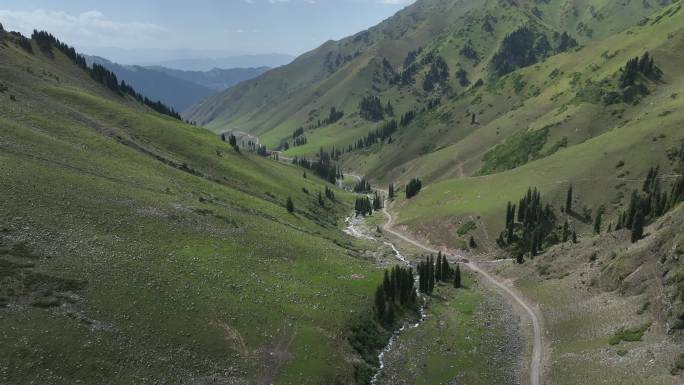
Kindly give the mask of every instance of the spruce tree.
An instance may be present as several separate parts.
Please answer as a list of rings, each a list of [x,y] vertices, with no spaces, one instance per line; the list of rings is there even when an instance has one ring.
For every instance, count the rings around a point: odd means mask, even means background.
[[[572,185],[570,185],[568,189],[566,198],[565,211],[569,214],[572,210],[573,190]]]
[[[389,183],[388,194],[389,199],[393,199],[395,197],[394,184],[391,183],[390,185]]]
[[[461,277],[460,264],[457,263],[456,268],[454,274],[454,280],[453,282],[454,288],[461,288]]]
[[[293,213],[295,208],[294,205],[293,201],[292,201],[291,197],[288,197],[287,199],[286,206],[287,210],[289,213]]]
[[[477,245],[475,240],[473,236],[470,236],[469,242],[469,246],[472,250],[473,249],[477,248]]]
[[[603,207],[600,207],[597,211],[593,227],[594,234],[600,234],[601,232],[601,224],[603,212]]]
[[[634,243],[641,239],[643,236],[645,220],[644,215],[640,208],[636,213],[633,220],[631,229],[632,229],[631,235],[631,239],[632,243]]]
[[[375,306],[378,313],[380,319],[384,319],[385,307],[386,307],[385,296],[382,286],[378,286],[376,290],[375,297]]]

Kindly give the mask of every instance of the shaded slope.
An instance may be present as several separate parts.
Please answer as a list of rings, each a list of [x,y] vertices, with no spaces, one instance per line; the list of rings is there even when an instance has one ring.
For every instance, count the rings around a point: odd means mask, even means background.
[[[349,197],[337,190],[338,202],[321,209],[314,196],[325,184],[314,178],[302,178],[301,170],[247,154],[237,154],[213,134],[155,113],[132,100],[115,95],[92,80],[58,51],[50,59],[34,46],[33,55],[17,46],[17,38],[0,31],[0,176],[0,329],[0,360],[8,365],[0,375],[0,382],[71,384],[75,382],[120,384],[159,382],[183,384],[217,382],[306,383],[352,382],[354,356],[345,336],[357,317],[350,309],[362,310],[379,277],[368,262],[342,246],[348,238],[337,229],[337,218],[349,209]],[[294,216],[284,209],[288,195],[296,202]]]

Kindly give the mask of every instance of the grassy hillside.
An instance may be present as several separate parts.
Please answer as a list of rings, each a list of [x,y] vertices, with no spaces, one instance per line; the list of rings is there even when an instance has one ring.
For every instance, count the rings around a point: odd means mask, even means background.
[[[537,186],[556,208],[564,202],[566,189],[572,184],[582,207],[595,211],[604,204],[610,221],[616,222],[617,211],[622,210],[632,189],[640,187],[650,167],[658,165],[663,169],[663,179],[667,186],[677,173],[670,155],[684,139],[681,129],[684,85],[676,64],[681,59],[684,13],[672,12],[681,6],[674,5],[651,18],[650,22],[609,39],[588,45],[578,52],[556,56],[537,66],[513,74],[520,74],[529,91],[547,84],[541,93],[520,102],[515,109],[505,114],[496,114],[497,95],[484,93],[474,96],[488,107],[483,115],[490,115],[491,121],[477,125],[457,143],[412,161],[384,180],[404,180],[413,175],[420,175],[430,182],[446,171],[447,179],[429,184],[418,197],[404,204],[400,217],[401,222],[421,228],[436,227],[442,232],[441,239],[456,241],[453,230],[440,225],[478,215],[494,237],[503,226],[505,202],[518,199],[530,186]],[[584,101],[582,96],[589,89],[608,87],[601,79],[611,78],[627,60],[646,49],[653,53],[663,72],[662,80],[649,84],[649,93],[636,104],[619,103],[606,106],[603,102]],[[547,132],[538,152],[539,157],[489,175],[473,175],[488,167],[487,154],[505,166],[515,151],[529,156],[530,146],[516,139],[516,135],[533,135],[542,131]],[[426,125],[424,131],[440,132],[441,126]],[[562,79],[553,79],[548,74],[554,72],[568,74]],[[383,162],[393,162],[386,153],[380,152]],[[580,228],[590,231],[590,225],[578,222]],[[382,168],[369,174],[379,173]]]
[[[116,95],[90,78],[55,48],[51,57],[30,41],[33,54],[19,46],[20,39],[0,30],[0,234],[0,383],[33,383],[72,384],[77,382],[117,384],[148,383],[206,384],[211,383],[273,383],[289,384],[352,383],[356,357],[347,341],[349,329],[372,304],[369,297],[381,277],[370,260],[359,256],[339,227],[340,218],[350,210],[351,197],[336,189],[336,202],[327,201],[322,209],[316,200],[325,183],[311,176],[305,179],[299,169],[248,154],[239,154],[209,132],[158,114],[131,99]],[[295,212],[289,215],[284,206],[287,196],[294,200]]]
[[[622,383],[658,385],[681,384],[684,377],[684,350],[682,330],[684,326],[684,287],[682,253],[684,208],[680,207],[648,228],[646,238],[634,244],[630,243],[628,231],[607,234],[582,240],[577,244],[561,244],[523,265],[497,265],[496,272],[514,281],[516,285],[532,301],[538,304],[543,315],[547,332],[547,348],[551,358],[547,363],[547,382],[560,385],[581,383],[604,384]]]
[[[574,44],[599,40],[626,29],[665,4],[629,3],[588,1],[583,4],[562,1],[536,2],[421,0],[375,27],[337,42],[329,42],[297,59],[292,64],[269,72],[236,88],[209,98],[185,112],[185,117],[216,131],[235,129],[259,134],[264,144],[276,148],[291,139],[293,132],[300,127],[304,128],[308,144],[288,150],[291,155],[313,154],[321,147],[345,148],[382,124],[359,117],[359,103],[365,95],[376,95],[384,103],[391,102],[395,115],[387,114],[384,120],[397,119],[410,110],[422,111],[438,100],[453,107],[451,113],[425,117],[430,126],[441,123],[440,132],[470,123],[470,113],[480,113],[481,107],[470,105],[471,98],[462,93],[469,91],[477,92],[477,80],[485,81],[490,92],[501,88],[496,79],[516,68],[530,64],[526,49],[535,63],[558,52],[568,51]],[[457,141],[459,136],[431,132],[405,151],[405,158],[396,157],[396,148],[388,145],[393,167],[434,151]],[[448,68],[448,78],[433,87],[425,87],[433,57],[441,57]],[[344,111],[344,117],[336,123],[319,125],[331,107]],[[376,159],[361,155],[371,166],[380,167]],[[405,83],[395,81],[404,74],[412,74]],[[416,127],[405,138],[415,140]],[[520,32],[517,39],[505,40],[516,31]]]

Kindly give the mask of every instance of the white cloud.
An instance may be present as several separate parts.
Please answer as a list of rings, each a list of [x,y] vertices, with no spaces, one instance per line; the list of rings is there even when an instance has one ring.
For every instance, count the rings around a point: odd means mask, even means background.
[[[29,11],[0,10],[0,19],[7,30],[16,30],[29,36],[33,29],[45,30],[71,45],[97,47],[119,46],[138,47],[157,46],[160,39],[167,31],[163,28],[152,23],[136,22],[122,22],[109,19],[102,13],[96,10],[73,14],[62,11],[48,11],[40,9]]]

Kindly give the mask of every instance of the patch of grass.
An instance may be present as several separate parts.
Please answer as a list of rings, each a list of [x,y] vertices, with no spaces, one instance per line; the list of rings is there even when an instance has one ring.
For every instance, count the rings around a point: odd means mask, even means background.
[[[622,328],[617,331],[608,341],[610,345],[617,345],[624,341],[634,342],[637,341],[641,341],[643,335],[646,331],[651,326],[651,322],[647,322],[640,326],[631,328]]]
[[[481,169],[477,172],[477,175],[486,175],[515,168],[524,164],[538,155],[546,142],[549,132],[547,128],[535,131],[525,131],[511,136],[502,144],[498,145],[488,152],[482,158],[484,164]]]
[[[458,230],[457,228],[457,233],[462,236],[467,234],[477,228],[477,224],[473,221],[469,221],[460,226]]]

